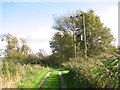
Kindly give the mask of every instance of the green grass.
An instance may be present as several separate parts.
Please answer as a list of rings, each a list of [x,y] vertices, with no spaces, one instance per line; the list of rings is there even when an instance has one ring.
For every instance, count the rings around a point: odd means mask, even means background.
[[[2,87],[5,88],[37,88],[40,83],[43,79],[46,74],[50,71],[54,69],[53,68],[41,66],[40,65],[26,64],[23,65],[19,63],[9,62],[3,62],[2,73]]]
[[[29,64],[25,64],[10,62],[5,62],[1,65],[3,66],[2,71],[2,86],[0,87],[5,88],[37,88],[45,76],[48,72],[54,70],[55,68],[41,66],[39,65]],[[57,74],[61,68],[57,69],[57,72],[54,73],[53,74],[57,75]],[[57,77],[58,79],[58,76]]]
[[[64,70],[63,73],[63,77],[67,86],[67,88],[91,88],[91,86],[88,81],[83,77],[85,76],[80,75],[79,77],[73,76],[72,73],[69,73],[69,70]]]
[[[48,77],[44,83],[41,88],[60,88],[60,82],[59,75],[58,75],[60,70],[64,68],[60,68],[56,70],[51,73],[49,77]]]
[[[19,86],[17,87],[22,88],[37,88],[40,83],[48,72],[54,69],[47,68],[43,67],[45,68],[32,68],[31,72],[30,70],[26,70],[26,74],[25,75],[20,81],[22,84]]]

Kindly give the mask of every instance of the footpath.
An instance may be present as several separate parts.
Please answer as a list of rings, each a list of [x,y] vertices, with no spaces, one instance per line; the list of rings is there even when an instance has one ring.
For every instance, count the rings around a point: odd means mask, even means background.
[[[64,70],[59,69],[55,69],[55,70],[48,72],[46,76],[44,78],[40,84],[37,89],[39,90],[41,88],[67,88],[66,84],[62,75],[62,71]]]

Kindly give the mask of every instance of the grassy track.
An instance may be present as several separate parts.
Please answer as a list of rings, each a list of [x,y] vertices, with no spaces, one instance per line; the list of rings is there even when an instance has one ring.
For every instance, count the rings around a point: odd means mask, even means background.
[[[41,88],[60,88],[61,87],[60,83],[59,74],[58,76],[59,71],[63,68],[60,68],[56,70],[51,73],[49,77],[48,77],[44,83]]]

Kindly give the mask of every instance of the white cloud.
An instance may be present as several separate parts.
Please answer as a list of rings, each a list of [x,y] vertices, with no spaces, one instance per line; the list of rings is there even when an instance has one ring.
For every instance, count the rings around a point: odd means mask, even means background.
[[[118,44],[118,7],[117,7],[113,6],[115,7],[106,8],[103,10],[95,13],[100,16],[101,22],[103,22],[105,26],[106,26],[111,29],[111,33],[113,34],[115,39],[116,39],[115,45],[117,46]]]
[[[49,44],[49,42],[42,42],[44,43],[38,42],[40,43],[36,42],[29,42],[28,45],[30,46],[34,53],[38,52],[40,48],[41,49],[42,49],[49,55],[51,51]]]
[[[4,49],[5,47],[3,46],[6,46],[6,42],[4,41],[2,42],[0,38],[0,49]]]
[[[28,46],[30,46],[30,47],[34,53],[38,52],[40,50],[38,49],[43,49],[48,55],[52,52],[51,51],[50,47],[49,42],[53,36],[56,31],[57,30],[52,29],[48,27],[41,27],[43,28],[39,28],[32,32],[27,33],[23,32],[24,33],[20,34],[16,32],[12,33],[12,35],[17,37],[18,39],[23,38],[25,38],[27,41]],[[0,49],[4,49],[6,47],[3,47],[7,44],[5,42],[1,42],[0,40]],[[21,46],[21,45],[19,42],[20,46]]]
[[[42,39],[40,40],[46,39],[50,39],[55,31],[54,29],[50,29],[49,27],[44,27],[40,28],[37,28],[39,29],[31,33],[31,38],[34,39]]]
[[[28,44],[31,48],[33,51],[34,52],[38,52],[40,48],[41,49],[46,50],[44,51],[48,54],[50,54],[51,50],[49,44],[49,42],[52,37],[56,31],[53,29],[47,28],[49,27],[43,27],[45,28],[40,28],[37,30],[33,32],[31,32],[31,33],[27,39],[28,39],[28,41],[30,37],[30,41],[28,43]]]

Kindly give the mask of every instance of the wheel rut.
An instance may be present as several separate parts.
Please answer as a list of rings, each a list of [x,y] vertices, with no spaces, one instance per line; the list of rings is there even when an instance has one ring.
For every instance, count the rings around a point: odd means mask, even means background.
[[[62,75],[62,71],[63,71],[62,69],[59,73],[59,76],[61,84],[61,88],[67,88],[66,84]]]
[[[59,85],[60,87],[58,88],[67,88],[66,84],[62,75],[62,72],[65,70],[61,70],[57,72],[59,72],[57,75],[59,79],[59,81],[57,81],[61,84]],[[37,90],[38,90],[42,87],[43,88],[42,86],[47,86],[43,83],[46,83],[47,80],[48,82],[47,78],[52,76],[52,74],[51,73],[57,70],[55,68],[55,70],[48,72],[46,76],[44,78],[40,84],[37,88]],[[50,82],[47,84],[55,84],[51,82]],[[49,88],[54,88],[52,86]],[[56,83],[57,83],[57,82],[56,81]],[[44,88],[45,88],[46,87],[44,87]]]
[[[50,77],[50,74],[54,71],[56,70],[54,70],[49,72],[48,72],[46,76],[44,78],[40,84],[37,88],[38,89],[40,89],[43,84],[47,78],[49,75]]]

